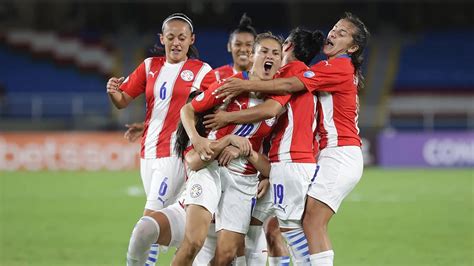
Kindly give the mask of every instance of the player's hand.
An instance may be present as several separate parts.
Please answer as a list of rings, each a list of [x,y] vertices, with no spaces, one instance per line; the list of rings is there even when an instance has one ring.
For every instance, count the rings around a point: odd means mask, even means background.
[[[144,130],[144,124],[142,123],[134,123],[130,124],[127,124],[124,126],[128,128],[126,132],[124,134],[124,138],[128,140],[129,142],[133,142],[140,138],[143,134]]]
[[[239,157],[240,157],[240,150],[237,148],[233,146],[228,146],[219,154],[218,158],[218,162],[220,166],[227,166],[230,161]]]
[[[120,86],[123,82],[125,78],[123,77],[119,78],[113,77],[109,79],[106,86],[107,90],[107,93],[112,94],[117,93],[120,91],[119,88]]]
[[[259,199],[263,197],[268,190],[270,185],[269,180],[268,178],[264,178],[259,181],[257,192],[257,199]]]
[[[213,114],[209,114],[203,117],[205,119],[203,123],[207,129],[211,129],[216,130],[225,126],[230,123],[227,120],[228,112],[220,110],[218,110]]]
[[[241,156],[245,156],[246,157],[250,155],[252,150],[252,147],[250,142],[249,139],[242,137],[234,135],[229,135],[231,145],[235,146],[235,147],[239,148],[240,154]]]
[[[213,93],[216,97],[217,98],[224,98],[224,102],[230,101],[233,98],[237,96],[241,93],[245,91],[248,86],[247,82],[249,81],[236,78],[230,78],[226,80],[224,80],[224,84],[214,91]]]
[[[201,160],[206,161],[210,160],[214,152],[211,148],[210,146],[212,142],[211,140],[199,136],[195,139],[194,139],[192,143],[195,151],[199,154]]]

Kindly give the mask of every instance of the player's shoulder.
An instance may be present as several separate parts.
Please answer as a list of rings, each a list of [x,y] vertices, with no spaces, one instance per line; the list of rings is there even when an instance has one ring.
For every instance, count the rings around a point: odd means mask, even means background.
[[[289,77],[293,76],[309,69],[307,65],[301,61],[297,60],[296,60],[288,63],[284,66],[280,68],[278,72],[276,77],[282,78]]]
[[[212,69],[210,65],[207,63],[199,59],[191,58],[193,59],[188,59],[186,63],[190,66],[193,67],[203,67],[207,68]]]

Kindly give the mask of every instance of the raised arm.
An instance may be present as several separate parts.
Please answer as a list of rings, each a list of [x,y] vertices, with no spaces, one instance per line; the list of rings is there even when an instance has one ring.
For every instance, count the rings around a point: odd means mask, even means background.
[[[304,84],[296,77],[292,77],[290,78],[279,78],[271,80],[261,81],[263,80],[244,80],[232,78],[228,80],[219,88],[214,92],[217,98],[224,98],[227,100],[236,96],[243,92],[259,92],[267,94],[283,95],[292,93],[304,90],[305,88]]]
[[[195,127],[196,123],[195,114],[194,108],[191,103],[187,103],[187,104],[183,106],[180,112],[181,121],[186,132],[190,140],[194,147],[194,150],[197,152],[201,159],[205,160],[209,160],[214,153],[210,146],[212,142],[206,138],[200,136]]]
[[[218,129],[223,127],[229,124],[237,124],[252,123],[268,119],[276,116],[284,110],[283,106],[277,101],[272,99],[268,99],[263,103],[258,105],[250,108],[234,112],[230,112],[220,111],[214,114],[210,114],[205,116],[204,124],[207,128]]]
[[[268,177],[270,173],[271,166],[267,158],[262,154],[252,150],[251,154],[248,158],[248,160],[263,176]]]

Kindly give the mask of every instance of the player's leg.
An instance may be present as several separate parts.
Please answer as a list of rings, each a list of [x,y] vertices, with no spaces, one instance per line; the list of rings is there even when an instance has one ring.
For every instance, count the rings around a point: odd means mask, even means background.
[[[202,247],[205,241],[213,215],[216,211],[221,194],[221,186],[218,166],[216,162],[212,162],[210,165],[196,172],[192,171],[188,173],[189,178],[186,189],[184,201],[186,205],[186,219],[184,239],[173,260],[171,265],[191,265],[196,256]]]
[[[127,254],[127,266],[143,266],[149,258],[148,256],[151,245],[156,243],[168,246],[171,240],[171,232],[169,219],[167,217],[162,211],[152,212],[150,216],[143,216],[136,224],[130,238]],[[152,260],[152,264],[157,261]]]
[[[193,266],[207,266],[214,257],[217,244],[217,234],[215,231],[215,223],[211,221],[206,239],[203,246],[195,258],[193,262]]]
[[[237,251],[240,246],[244,246],[245,235],[244,234],[226,230],[220,230],[217,234],[217,243],[215,255],[214,259],[211,262],[212,265],[229,265],[233,261],[237,254]]]
[[[350,146],[327,148],[321,151],[318,164],[319,170],[308,192],[305,215],[303,219],[303,227],[308,240],[309,251],[311,255],[311,265],[324,265],[333,266],[334,254],[327,229],[329,221],[337,211],[344,198],[348,195],[359,181],[362,175],[363,167],[362,153],[360,147]]]
[[[304,212],[305,206],[306,195],[317,166],[313,163],[303,163],[281,162],[279,163],[273,163],[270,175],[270,182],[272,185],[271,193],[276,207],[275,212],[280,226],[280,230],[288,245],[291,257],[294,265],[309,265],[310,261],[308,247],[306,238],[302,228],[301,220]]]
[[[268,250],[268,261],[270,266],[289,265],[290,259],[290,255],[284,239],[281,233],[277,218],[275,217],[271,217],[266,220],[264,228],[265,230],[265,234]]]

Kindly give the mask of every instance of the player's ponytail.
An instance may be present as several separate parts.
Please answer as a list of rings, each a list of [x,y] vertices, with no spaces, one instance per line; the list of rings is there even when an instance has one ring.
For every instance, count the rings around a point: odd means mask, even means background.
[[[242,33],[250,33],[255,38],[257,35],[257,33],[255,29],[252,25],[252,21],[250,17],[245,13],[242,16],[240,21],[238,27],[233,30],[230,35],[229,38],[228,42],[231,43],[235,34]]]
[[[293,44],[294,48],[293,52],[295,57],[306,64],[309,65],[312,60],[321,50],[324,43],[324,36],[322,32],[318,30],[312,32],[308,30],[304,29],[298,27],[298,28],[292,30],[287,40]]]
[[[356,27],[357,31],[353,35],[353,43],[358,46],[358,49],[354,52],[350,54],[351,61],[355,69],[355,74],[358,79],[358,88],[359,90],[363,88],[365,84],[365,80],[362,73],[362,66],[364,59],[363,55],[366,47],[367,47],[369,38],[370,38],[370,34],[367,28],[363,22],[357,17],[350,12],[346,12],[344,17],[340,18],[350,22]]]

